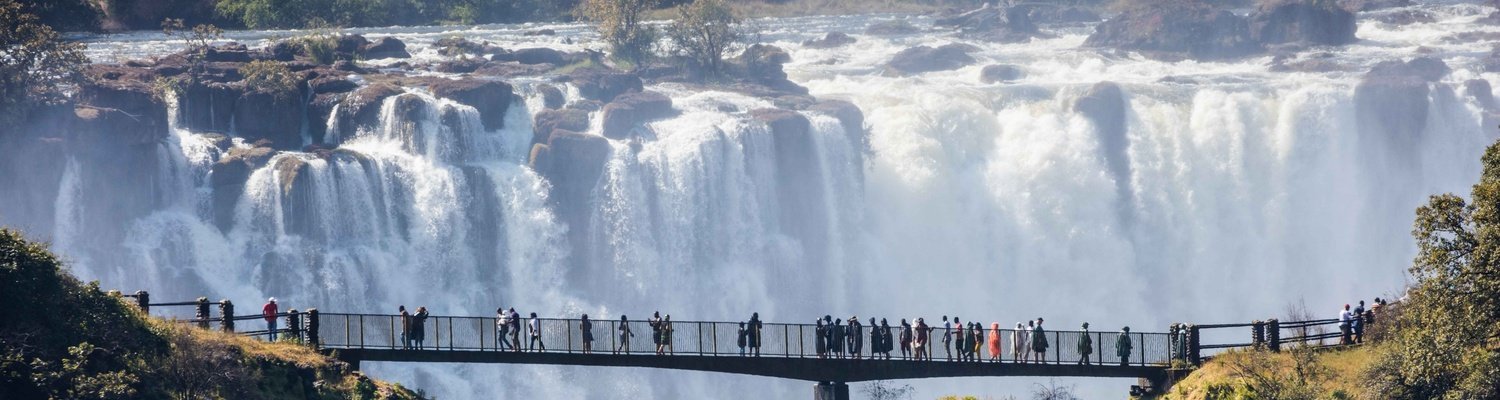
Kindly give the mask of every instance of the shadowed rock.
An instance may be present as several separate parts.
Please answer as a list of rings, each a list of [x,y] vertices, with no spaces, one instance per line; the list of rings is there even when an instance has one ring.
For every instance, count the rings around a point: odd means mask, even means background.
[[[428,86],[435,96],[451,99],[462,104],[468,105],[478,110],[486,130],[498,130],[504,126],[504,118],[514,95],[513,89],[509,84],[498,81],[466,78],[457,80],[441,79],[432,81]]]
[[[628,93],[617,98],[612,102],[604,106],[602,113],[602,127],[604,136],[611,139],[621,140],[629,138],[636,127],[652,120],[668,117],[675,113],[670,98],[662,94],[654,92]]]
[[[981,70],[980,77],[981,82],[988,84],[1013,81],[1022,78],[1024,75],[1018,66],[1001,64],[1003,65],[990,65],[985,67]]]
[[[622,94],[632,92],[638,92],[642,90],[643,84],[640,78],[632,74],[609,71],[591,70],[581,70],[567,76],[567,80],[577,88],[581,96],[587,99],[607,102]]]
[[[959,44],[949,44],[937,47],[921,46],[909,48],[898,53],[885,65],[886,73],[893,75],[904,76],[936,71],[942,71],[958,69],[976,62],[976,60],[968,54],[975,49],[971,46]]]
[[[1263,3],[1249,18],[1250,37],[1263,45],[1301,42],[1320,45],[1344,45],[1356,41],[1355,32],[1357,28],[1355,15],[1330,1],[1284,0],[1285,1]]]
[[[1083,44],[1089,47],[1103,47],[1139,51],[1153,57],[1164,58],[1188,57],[1207,60],[1236,58],[1260,52],[1262,48],[1250,36],[1247,21],[1227,10],[1220,9],[1196,0],[1175,2],[1155,2],[1134,6],[1096,26],[1095,31]]]
[[[856,39],[846,34],[839,32],[830,32],[820,39],[810,39],[803,42],[802,46],[806,48],[825,49],[841,47],[850,44],[857,43]]]
[[[403,59],[412,57],[406,48],[406,44],[402,41],[393,37],[383,37],[363,47],[362,52],[365,59],[381,59],[392,58]]]

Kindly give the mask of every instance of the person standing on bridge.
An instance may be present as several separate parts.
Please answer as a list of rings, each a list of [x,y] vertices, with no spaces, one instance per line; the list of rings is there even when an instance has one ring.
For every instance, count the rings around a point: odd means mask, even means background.
[[[852,316],[849,320],[849,335],[850,353],[855,360],[862,359],[861,353],[863,346],[863,328],[857,316]]]
[[[497,350],[502,351],[507,350],[510,346],[507,339],[510,325],[508,319],[509,315],[503,307],[497,308],[497,318],[496,323],[497,335],[496,333]]]
[[[945,351],[945,360],[949,361],[953,361],[953,349],[957,348],[957,345],[953,345],[954,347],[950,348],[950,344],[952,343],[953,331],[953,325],[957,323],[958,319],[956,316],[950,323],[949,317],[945,315],[942,317],[944,334],[942,340],[942,345]]]
[[[763,330],[763,324],[758,315],[758,312],[754,312],[751,317],[747,326],[747,344],[753,356],[758,357],[761,355],[762,336]]]
[[[656,311],[648,321],[648,324],[652,331],[653,345],[657,354],[661,355],[662,338],[661,325],[661,317],[659,311]]]
[[[972,361],[977,362],[982,361],[982,350],[986,342],[985,333],[984,329],[981,323],[977,322],[971,322],[974,340],[971,352],[971,357]]]
[[[1366,310],[1364,301],[1360,300],[1357,307],[1353,310],[1353,314],[1351,316],[1351,325],[1354,336],[1354,343],[1362,343],[1365,324],[1365,314]]]
[[[1122,328],[1122,329],[1117,339],[1116,346],[1117,354],[1120,359],[1120,366],[1129,366],[1129,357],[1133,349],[1132,342],[1129,336],[1130,328],[1126,326]]]
[[[674,353],[673,344],[673,333],[674,329],[670,317],[670,313],[664,317],[661,323],[662,341],[658,352],[660,356],[664,351],[666,355],[671,355]]]
[[[989,333],[987,345],[991,362],[997,362],[1001,361],[1001,337],[1000,326],[998,322],[992,322],[991,328]]]
[[[414,347],[422,350],[425,338],[425,322],[429,315],[425,306],[419,306],[416,313],[411,320],[411,333]]]
[[[879,354],[884,351],[885,346],[882,340],[880,325],[877,324],[876,318],[872,317],[869,322],[870,328],[870,340],[871,360],[878,359]]]
[[[813,324],[817,324],[813,326],[813,347],[814,351],[817,351],[817,358],[828,358],[828,327],[823,326],[823,318],[814,319]]]
[[[1046,337],[1046,333],[1042,326],[1043,320],[1041,317],[1036,319],[1036,323],[1031,340],[1032,348],[1037,354],[1037,359],[1039,363],[1046,364],[1046,351],[1049,349],[1050,345]]]
[[[739,350],[739,356],[744,357],[746,354],[747,339],[748,333],[746,329],[746,324],[743,322],[738,323],[737,338],[736,343]]]
[[[834,319],[833,324],[831,328],[832,336],[829,343],[833,354],[838,358],[841,359],[845,358],[846,329],[842,324],[842,319]]]
[[[880,326],[881,326],[880,332],[884,359],[889,360],[891,357],[891,351],[893,351],[895,343],[892,339],[892,334],[887,320],[882,317]]]
[[[508,322],[510,326],[510,341],[513,352],[519,352],[522,350],[519,344],[519,336],[521,333],[521,318],[518,312],[514,308],[510,308],[507,310],[509,313]]]
[[[929,341],[931,336],[932,328],[926,324],[923,318],[916,318],[914,346],[914,352],[917,360],[931,360]]]
[[[268,341],[273,342],[277,340],[277,325],[279,310],[275,297],[270,297],[267,302],[263,307],[263,316],[267,323]]]
[[[1351,343],[1351,325],[1352,313],[1350,309],[1350,305],[1345,304],[1339,315],[1338,326],[1341,332],[1340,341],[1340,345],[1347,345]]]
[[[401,327],[401,347],[403,350],[410,349],[412,338],[410,335],[411,319],[411,315],[402,304],[398,308],[400,317]]]
[[[528,323],[529,335],[530,339],[529,341],[528,350],[545,352],[546,350],[542,337],[541,326],[541,322],[536,313],[532,312]]]
[[[963,361],[963,322],[956,316],[953,317],[953,325],[948,325],[947,318],[942,325],[942,331],[945,331],[942,335],[942,350],[948,355],[947,360],[952,362],[955,354],[959,357],[959,361]]]
[[[582,343],[582,350],[583,354],[590,354],[592,349],[592,343],[594,339],[592,332],[592,324],[587,315],[588,314],[582,314],[580,322],[580,327]]]
[[[1077,364],[1084,365],[1090,365],[1089,357],[1093,351],[1093,343],[1088,331],[1089,324],[1086,322],[1082,324],[1082,333],[1077,345],[1077,350],[1080,355],[1080,358]]]
[[[1017,322],[1015,329],[1011,333],[1012,337],[1013,355],[1013,362],[1024,363],[1028,361],[1030,357],[1030,349],[1027,343],[1030,335],[1030,330],[1023,323]]]
[[[911,350],[913,339],[913,327],[903,318],[900,323],[900,343],[903,359],[910,359],[911,355]]]
[[[619,328],[619,344],[614,351],[618,354],[622,349],[625,354],[630,354],[630,339],[634,337],[633,333],[630,328],[628,322],[628,318],[624,315],[622,315]]]

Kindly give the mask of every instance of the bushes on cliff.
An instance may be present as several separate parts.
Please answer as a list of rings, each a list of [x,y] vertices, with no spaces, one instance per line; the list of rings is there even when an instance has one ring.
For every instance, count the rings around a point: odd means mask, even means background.
[[[299,91],[300,81],[296,75],[291,72],[285,63],[271,60],[257,60],[249,63],[240,68],[247,91],[263,92],[272,94],[279,98],[284,98],[296,95]]]
[[[660,0],[585,0],[580,9],[580,16],[592,22],[601,36],[610,46],[613,56],[637,63],[650,55],[659,34],[656,29],[644,23],[645,14],[656,6]]]
[[[1417,209],[1413,233],[1418,245],[1418,256],[1409,271],[1416,282],[1401,305],[1392,338],[1369,373],[1372,386],[1389,399],[1459,399],[1500,398],[1500,142],[1487,148],[1482,160],[1482,172],[1479,182],[1474,184],[1469,201],[1450,193],[1432,196],[1427,204]]]
[[[714,76],[723,71],[724,54],[738,43],[743,35],[735,26],[738,20],[730,6],[723,0],[695,0],[691,4],[680,7],[677,17],[667,29],[667,36],[675,44],[677,52],[691,60],[702,70]]]
[[[52,28],[41,23],[37,16],[16,0],[0,0],[0,27],[6,27],[0,30],[0,126],[8,126],[20,120],[36,106],[60,101],[65,97],[66,89],[80,81],[82,68],[88,63],[81,44],[63,41]]]
[[[82,283],[61,268],[61,262],[44,245],[26,240],[19,232],[0,227],[0,329],[0,399],[104,399],[211,398],[256,399],[306,398],[323,399],[371,398],[415,399],[420,396],[402,387],[374,381],[346,372],[339,364],[304,346],[285,343],[268,343],[241,336],[190,327],[165,320],[146,318],[133,306],[99,290],[97,283]]]

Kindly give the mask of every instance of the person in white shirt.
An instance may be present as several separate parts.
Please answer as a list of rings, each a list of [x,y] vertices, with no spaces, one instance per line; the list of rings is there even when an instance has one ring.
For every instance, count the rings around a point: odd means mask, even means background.
[[[1352,313],[1350,309],[1350,305],[1345,304],[1340,313],[1339,320],[1339,327],[1341,334],[1340,341],[1340,345],[1346,345],[1350,343]]]
[[[535,312],[530,313],[530,319],[528,325],[530,337],[530,341],[528,346],[528,350],[539,350],[545,352],[546,350],[544,342],[542,341],[540,320]]]
[[[508,319],[509,315],[505,310],[503,306],[497,310],[497,319],[496,323],[497,335],[496,333],[497,350],[505,350],[512,347],[507,338],[510,324]]]

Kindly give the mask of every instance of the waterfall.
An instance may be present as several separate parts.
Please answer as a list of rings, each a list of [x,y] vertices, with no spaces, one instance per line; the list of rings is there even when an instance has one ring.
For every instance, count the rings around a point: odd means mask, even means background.
[[[765,39],[791,51],[787,73],[819,98],[848,100],[864,111],[866,127],[846,127],[834,116],[799,110],[806,132],[776,132],[757,111],[781,107],[783,100],[670,84],[647,85],[671,98],[680,115],[646,123],[639,138],[613,141],[597,182],[584,182],[586,210],[554,209],[553,183],[527,165],[536,97],[510,106],[500,130],[486,130],[475,108],[416,89],[383,100],[377,123],[340,137],[353,122],[331,112],[325,153],[281,152],[249,174],[225,228],[214,224],[212,166],[221,159],[219,137],[171,127],[171,136],[142,150],[75,149],[52,171],[0,171],[37,178],[35,195],[0,193],[0,222],[42,226],[79,275],[128,291],[148,289],[156,299],[181,300],[206,295],[250,302],[276,295],[287,307],[316,307],[329,312],[392,313],[397,305],[426,306],[441,315],[488,315],[499,305],[553,317],[671,314],[678,320],[739,320],[756,311],[773,322],[805,322],[826,314],[891,319],[953,315],[983,323],[1045,318],[1052,329],[1069,329],[1086,320],[1098,328],[1158,331],[1173,322],[1217,323],[1276,317],[1300,298],[1319,313],[1356,299],[1398,294],[1415,248],[1409,236],[1412,212],[1430,193],[1465,192],[1479,174],[1478,157],[1497,136],[1484,122],[1493,112],[1460,89],[1467,79],[1496,80],[1475,57],[1488,47],[1431,39],[1472,29],[1480,9],[1466,5],[1436,5],[1440,23],[1397,26],[1362,21],[1362,42],[1328,53],[1348,71],[1269,73],[1266,58],[1227,62],[1167,62],[1077,48],[1090,28],[1059,27],[1057,37],[1016,44],[978,44],[978,65],[906,78],[878,74],[889,55],[907,47],[951,42],[947,35],[858,36],[859,46],[813,50],[797,44],[830,29],[859,32],[873,17],[827,17],[769,20]],[[803,383],[697,373],[531,366],[422,366],[370,363],[370,373],[447,398],[531,397],[540,398],[785,398],[805,395]],[[1377,61],[1412,58],[1420,45],[1454,69],[1431,87],[1425,124],[1408,138],[1362,132],[1355,93],[1361,74]],[[1118,83],[1124,95],[1125,148],[1113,148],[1075,103],[1101,80]],[[1026,380],[928,380],[915,383],[926,398],[945,393],[1015,393],[1027,391]],[[981,84],[976,77],[985,63],[1015,63],[1027,76],[1008,84]],[[526,40],[510,27],[468,29],[462,34],[507,43]],[[149,53],[146,38],[94,44]],[[1120,394],[1123,384],[1086,388],[1093,398]],[[412,33],[410,43],[425,44],[451,33]],[[867,150],[846,132],[867,127]],[[589,134],[599,136],[601,115],[594,113]]]

